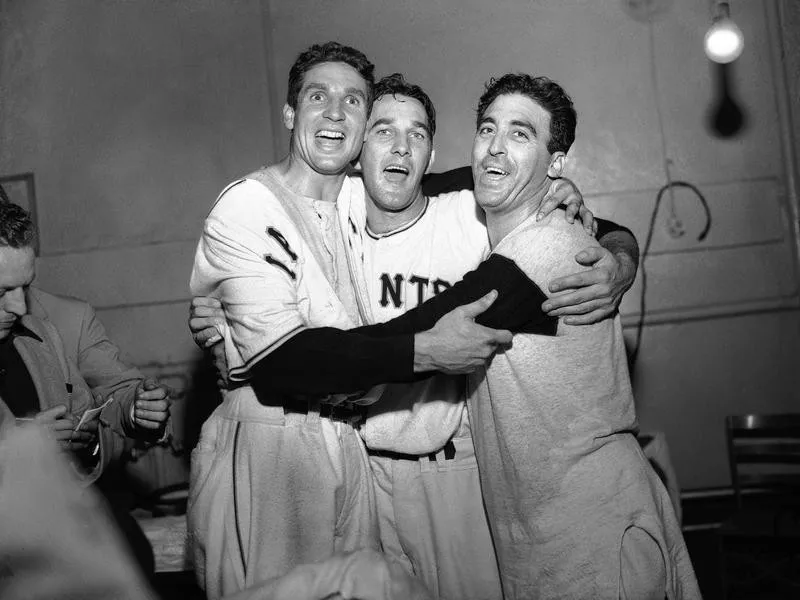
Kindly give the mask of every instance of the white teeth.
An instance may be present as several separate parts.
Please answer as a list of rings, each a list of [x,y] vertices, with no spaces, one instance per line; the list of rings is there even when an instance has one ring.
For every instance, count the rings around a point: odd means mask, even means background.
[[[344,139],[345,135],[341,132],[324,130],[319,132],[316,136],[330,139]]]
[[[501,175],[506,175],[509,173],[498,168],[490,167],[486,169],[486,172],[490,174]]]
[[[391,172],[402,173],[407,175],[410,172],[405,167],[393,165],[392,165],[385,167],[385,171]]]

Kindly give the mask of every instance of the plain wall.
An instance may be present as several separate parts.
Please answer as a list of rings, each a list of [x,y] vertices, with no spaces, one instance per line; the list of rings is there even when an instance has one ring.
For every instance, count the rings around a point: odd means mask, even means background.
[[[642,429],[665,431],[681,484],[685,489],[727,484],[723,415],[740,412],[796,410],[800,399],[796,197],[786,152],[800,140],[798,100],[800,93],[800,11],[791,1],[733,2],[733,14],[746,36],[745,54],[734,66],[735,92],[748,114],[748,126],[740,136],[724,141],[708,133],[705,123],[716,94],[714,71],[702,53],[702,37],[710,22],[707,3],[685,0],[659,2],[667,8],[651,24],[632,19],[618,0],[538,0],[395,2],[280,0],[94,1],[0,0],[0,174],[35,172],[41,247],[38,284],[49,290],[84,297],[96,306],[110,333],[133,362],[182,380],[198,356],[187,332],[188,277],[195,243],[208,207],[228,181],[282,155],[287,138],[279,119],[288,69],[297,53],[313,42],[336,39],[365,50],[382,74],[400,70],[427,90],[438,107],[437,170],[467,163],[477,99],[487,78],[514,70],[551,75],[572,94],[579,112],[578,140],[570,154],[570,172],[596,213],[630,226],[643,244],[658,190],[666,181],[664,158],[669,159],[672,178],[696,184],[709,201],[714,225],[703,243],[696,239],[705,222],[699,203],[686,191],[676,192],[674,205],[687,233],[674,239],[665,230],[671,202],[663,200],[647,261],[647,318],[634,379]],[[641,276],[622,304],[626,333],[633,340],[642,292]]]

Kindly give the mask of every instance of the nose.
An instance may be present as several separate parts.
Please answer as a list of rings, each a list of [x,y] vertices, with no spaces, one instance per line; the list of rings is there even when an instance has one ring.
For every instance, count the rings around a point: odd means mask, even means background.
[[[6,312],[16,315],[20,317],[27,313],[27,307],[24,289],[20,287],[7,291],[4,298],[5,302],[4,308]]]
[[[505,141],[503,135],[495,134],[492,139],[488,148],[488,152],[493,156],[496,156],[505,153]]]
[[[326,109],[323,116],[333,121],[340,121],[344,120],[344,113],[342,105],[342,101],[337,99],[332,99],[327,105]]]
[[[392,152],[401,156],[407,156],[409,153],[409,149],[407,141],[404,135],[396,135],[393,144],[392,148]]]

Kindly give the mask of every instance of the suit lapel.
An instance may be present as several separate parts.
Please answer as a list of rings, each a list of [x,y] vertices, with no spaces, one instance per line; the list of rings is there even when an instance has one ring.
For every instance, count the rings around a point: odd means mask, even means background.
[[[25,326],[39,338],[27,334],[14,337],[14,345],[29,372],[38,396],[41,410],[44,410],[63,403],[71,413],[71,399],[67,389],[67,380],[58,358],[53,352],[46,341],[47,337],[35,321],[26,319]]]
[[[50,324],[25,314],[20,323],[34,335],[16,336],[14,340],[15,347],[18,351],[30,374],[37,392],[42,410],[61,404],[65,405],[69,413],[79,415],[92,404],[92,396],[83,382],[69,366],[63,351],[63,345],[58,334]]]

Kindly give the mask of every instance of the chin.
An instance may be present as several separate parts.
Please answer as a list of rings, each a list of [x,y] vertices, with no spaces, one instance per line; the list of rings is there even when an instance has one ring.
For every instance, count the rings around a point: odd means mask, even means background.
[[[478,205],[485,209],[490,208],[501,203],[504,196],[496,193],[487,193],[476,190],[474,195]]]
[[[315,170],[324,175],[338,175],[344,173],[347,169],[350,163],[348,162],[341,162],[319,161],[315,163]]]

